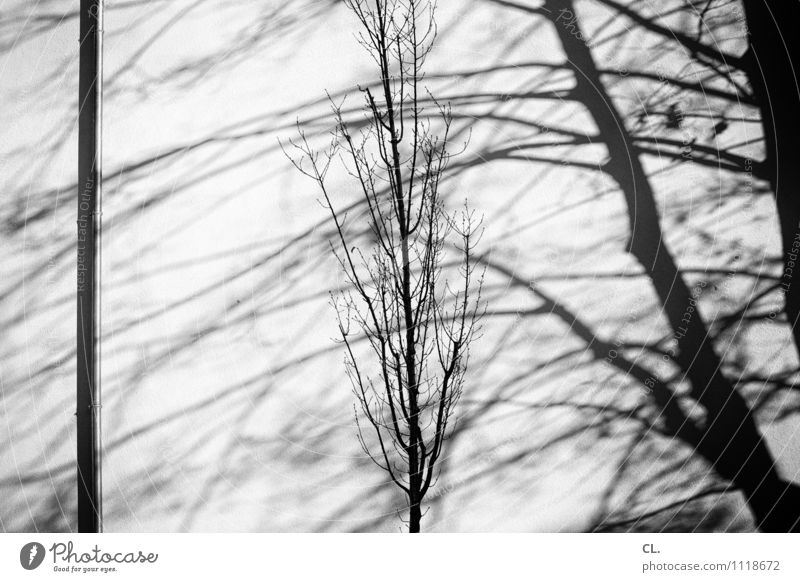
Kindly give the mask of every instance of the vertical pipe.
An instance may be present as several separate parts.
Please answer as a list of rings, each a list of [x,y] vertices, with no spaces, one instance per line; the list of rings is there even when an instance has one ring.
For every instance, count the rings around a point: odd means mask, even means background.
[[[101,418],[100,362],[101,298],[101,243],[102,175],[101,164],[102,100],[102,54],[103,0],[80,0],[79,109],[77,279],[77,440],[78,532],[102,532]]]

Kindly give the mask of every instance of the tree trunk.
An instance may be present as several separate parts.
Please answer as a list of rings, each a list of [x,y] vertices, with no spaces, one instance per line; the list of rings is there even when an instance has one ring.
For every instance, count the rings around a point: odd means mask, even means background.
[[[420,533],[421,513],[421,506],[418,495],[413,495],[413,500],[411,495],[410,497],[409,520],[409,533]]]
[[[781,232],[784,269],[781,280],[781,288],[784,293],[786,315],[793,334],[796,349],[800,352],[800,282],[795,281],[796,276],[800,276],[800,263],[796,264],[800,247],[800,166],[797,161],[800,150],[800,92],[797,78],[790,55],[797,54],[800,47],[796,27],[800,19],[800,5],[794,0],[769,3],[765,0],[744,0],[750,46],[744,56],[745,68],[756,99],[760,107],[766,154],[760,174],[766,176],[774,193]]]

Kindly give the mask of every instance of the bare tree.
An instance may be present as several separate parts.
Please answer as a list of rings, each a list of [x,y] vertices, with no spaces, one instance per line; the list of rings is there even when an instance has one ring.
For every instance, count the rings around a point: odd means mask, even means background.
[[[475,272],[474,250],[479,238],[480,220],[466,205],[459,217],[447,211],[440,195],[441,179],[452,155],[447,146],[452,120],[449,110],[421,88],[422,68],[436,35],[433,2],[408,0],[346,0],[346,4],[362,25],[358,38],[379,67],[380,79],[372,88],[363,88],[365,121],[357,127],[344,119],[341,104],[332,103],[336,125],[329,149],[315,152],[299,125],[300,139],[291,144],[301,153],[294,166],[317,182],[338,234],[338,244],[330,244],[348,283],[349,291],[331,295],[346,352],[345,365],[359,404],[356,408],[359,442],[372,459],[406,495],[409,506],[408,532],[419,532],[424,497],[436,480],[437,466],[463,386],[471,342],[475,339],[482,310],[481,291],[484,274]],[[334,207],[326,176],[333,159],[338,157],[359,188],[362,212],[351,213],[352,219]],[[356,342],[367,339],[370,357],[357,356]],[[451,269],[445,269],[445,260],[450,253],[460,254]],[[368,230],[368,242],[349,226]],[[432,115],[426,113],[423,103],[430,105]],[[444,274],[454,273],[455,282]]]

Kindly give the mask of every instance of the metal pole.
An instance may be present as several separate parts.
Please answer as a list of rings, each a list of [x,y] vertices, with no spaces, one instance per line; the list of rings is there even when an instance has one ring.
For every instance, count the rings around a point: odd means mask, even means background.
[[[77,475],[78,494],[77,503],[79,532],[101,532],[103,528],[102,517],[101,430],[100,341],[101,319],[101,240],[102,176],[101,161],[103,0],[80,0],[79,109],[77,279]]]

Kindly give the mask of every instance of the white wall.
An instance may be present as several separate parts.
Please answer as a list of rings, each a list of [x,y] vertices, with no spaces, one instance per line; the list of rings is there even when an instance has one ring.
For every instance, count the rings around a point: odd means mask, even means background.
[[[311,133],[323,133],[330,123],[323,91],[337,93],[374,80],[370,62],[354,41],[355,21],[338,2],[328,1],[108,1],[106,59],[103,423],[106,449],[104,481],[107,531],[239,530],[252,531],[399,530],[402,499],[357,445],[348,385],[326,292],[340,280],[327,246],[330,225],[312,184],[294,171],[278,147],[299,117]],[[567,92],[573,83],[550,23],[490,1],[441,2],[439,43],[429,62],[430,87],[439,98],[451,101],[460,131],[473,135],[447,186],[453,204],[465,198],[486,216],[485,252],[523,280],[533,280],[609,341],[654,342],[669,334],[650,285],[624,250],[628,225],[622,198],[612,181],[597,170],[557,162],[601,163],[607,153],[591,118]],[[720,482],[706,465],[635,417],[654,412],[638,383],[593,358],[571,328],[556,316],[531,312],[542,300],[491,270],[486,285],[490,308],[461,407],[462,427],[450,445],[423,527],[441,531],[583,530],[606,512],[642,512]],[[74,186],[76,179],[77,1],[4,2],[1,33],[0,183],[2,187],[1,392],[0,525],[4,530],[67,530],[74,521]],[[766,186],[740,173],[664,157],[644,157],[658,198],[668,243],[689,285],[712,278],[719,287],[702,295],[702,311],[712,329],[772,284],[781,271],[774,204]],[[634,129],[648,135],[715,146],[712,128],[723,113],[732,119],[718,139],[721,149],[760,159],[757,109],[636,75],[609,75],[607,86]],[[582,25],[597,43],[594,56],[608,69],[659,71],[695,82],[709,72],[676,47],[595,3],[579,2]],[[721,335],[716,345],[731,376],[785,374],[798,366],[786,326],[763,317],[743,319]],[[755,405],[786,477],[796,475],[796,436],[795,398],[763,381],[738,384]],[[635,117],[644,105],[660,110],[677,101],[686,113],[683,129],[670,132],[654,114],[637,127]],[[722,50],[742,52],[742,30],[735,23],[716,32]],[[570,136],[538,131],[536,123],[592,137],[589,145],[552,145]],[[756,299],[752,311],[764,315],[781,307],[780,294],[771,291]],[[733,530],[752,527],[745,509],[721,519]],[[636,2],[640,13],[664,12],[680,2]],[[668,376],[656,357],[632,348],[630,355]],[[695,19],[666,17],[669,26],[694,31]],[[336,191],[343,204],[356,194],[344,179]],[[737,253],[742,274],[725,277]],[[510,159],[492,158],[491,151],[511,147]],[[736,494],[725,496],[725,507],[742,508]]]

